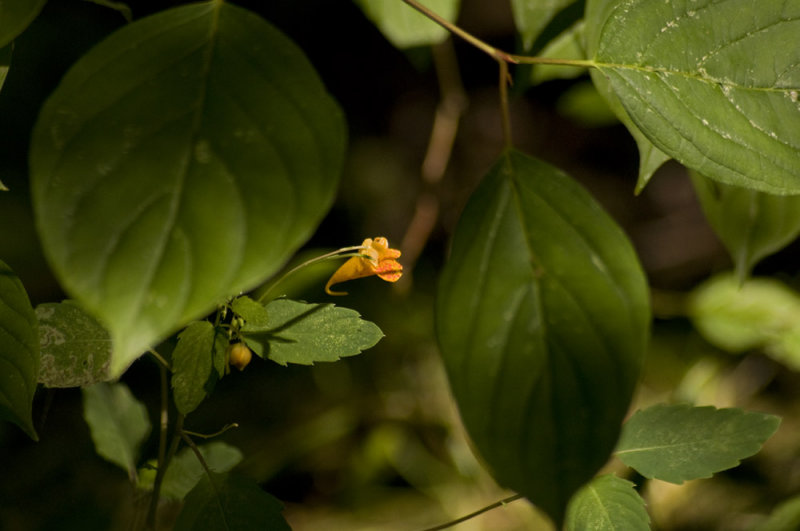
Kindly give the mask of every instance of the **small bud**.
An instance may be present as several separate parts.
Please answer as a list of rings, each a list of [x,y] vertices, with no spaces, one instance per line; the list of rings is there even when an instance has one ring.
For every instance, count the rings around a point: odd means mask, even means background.
[[[229,364],[241,371],[249,364],[252,358],[252,352],[243,342],[238,342],[228,346],[228,356]]]

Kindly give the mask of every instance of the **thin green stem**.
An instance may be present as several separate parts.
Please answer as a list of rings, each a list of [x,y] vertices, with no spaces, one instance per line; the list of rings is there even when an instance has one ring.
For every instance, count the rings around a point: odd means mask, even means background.
[[[503,61],[499,61],[499,86],[501,114],[504,142],[506,148],[512,148],[512,136],[510,118],[508,95],[509,72],[507,63]]]
[[[148,352],[158,361],[160,366],[168,370],[171,370],[170,364],[168,363],[166,359],[161,356],[158,352],[151,348]]]
[[[210,439],[218,436],[232,429],[239,427],[238,423],[231,423],[226,425],[218,431],[214,433],[210,434],[203,434],[186,430],[183,431],[183,433],[193,437],[197,437],[205,439]]]
[[[179,414],[176,419],[172,441],[162,463],[158,467],[149,506],[146,524],[148,529],[152,530],[156,530],[156,516],[160,494],[160,491],[166,471],[172,458],[176,453],[183,431],[184,414]]]
[[[501,500],[462,517],[456,519],[446,523],[425,529],[424,531],[438,531],[449,528],[464,522],[491,510],[497,508],[504,506],[509,503],[523,498],[522,494],[517,494]]]

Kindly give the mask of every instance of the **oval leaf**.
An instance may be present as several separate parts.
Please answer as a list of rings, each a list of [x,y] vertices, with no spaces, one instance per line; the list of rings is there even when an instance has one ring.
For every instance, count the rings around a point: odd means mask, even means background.
[[[739,281],[743,281],[758,261],[786,246],[800,234],[800,196],[779,196],[737,186],[728,185],[711,180],[691,171],[692,181],[701,205],[707,219],[733,259]]]
[[[693,407],[686,405],[666,405],[660,404],[644,410],[637,411],[624,426],[616,454],[625,463],[647,478],[658,479],[677,484],[690,480],[711,477],[714,473],[737,466],[741,460],[758,452],[763,444],[778,428],[781,420],[776,416],[730,408],[722,409],[711,407]]]
[[[282,365],[289,363],[311,365],[316,362],[332,362],[344,357],[356,355],[373,346],[384,336],[376,324],[362,319],[356,311],[327,304],[311,304],[284,299],[277,299],[266,305],[267,319],[263,324],[247,322],[241,331],[242,335],[249,347],[261,357],[266,357]]]
[[[214,382],[217,375],[214,371],[214,361],[227,346],[227,336],[214,328],[212,324],[206,321],[199,321],[190,324],[179,336],[177,344],[172,354],[172,373],[171,383],[174,393],[174,401],[179,412],[185,415],[195,410],[207,395],[209,382]]]
[[[115,345],[110,374],[117,377],[142,352],[190,320],[204,314],[227,295],[247,289],[269,277],[310,234],[332,203],[343,155],[345,133],[342,116],[301,51],[271,25],[246,10],[218,1],[176,8],[130,24],[95,47],[71,69],[44,107],[34,131],[31,158],[32,183],[38,226],[48,258],[66,290],[108,327]]]
[[[135,398],[124,384],[118,383],[112,384],[100,383],[83,389],[83,413],[90,430],[97,453],[105,459],[121,467],[128,472],[130,479],[135,482],[136,474],[136,465],[140,446],[150,432],[151,427],[145,406]]]
[[[441,278],[436,307],[437,333],[452,388],[468,431],[499,483],[520,492],[560,523],[571,495],[595,474],[611,454],[639,373],[649,330],[649,305],[644,275],[628,239],[586,191],[564,174],[544,163],[512,151],[495,165],[468,203],[455,234],[451,256]]]
[[[407,48],[416,46],[431,45],[445,40],[449,34],[447,30],[431,20],[400,0],[355,0],[367,16],[380,30],[389,41],[397,48]],[[459,10],[460,0],[425,0],[424,5],[432,11],[449,21],[454,22]]]
[[[656,147],[691,168],[722,182],[780,194],[800,193],[800,167],[797,156],[800,142],[800,2],[780,0],[748,0],[673,2],[661,0],[625,0],[616,3],[602,29],[595,60],[633,121]]]
[[[24,31],[31,22],[35,19],[45,4],[47,0],[3,0],[0,4],[0,48],[2,48],[12,41],[15,37]]]
[[[34,440],[38,440],[32,421],[32,403],[35,391],[40,362],[39,341],[36,316],[30,302],[26,291],[18,277],[4,262],[0,261],[0,420],[8,420],[18,425]]]
[[[175,531],[250,531],[256,529],[274,531],[287,531],[291,529],[281,514],[283,507],[279,501],[259,488],[255,481],[233,474],[213,474],[209,476],[204,474],[197,485],[188,495],[184,506],[177,520],[175,527]]]
[[[60,388],[86,386],[99,382],[109,380],[108,370],[111,356],[111,339],[106,330],[90,315],[77,305],[68,300],[62,303],[49,303],[41,304],[36,307],[36,315],[39,321],[39,333],[41,353],[41,365],[38,380],[47,387]]]
[[[567,531],[582,531],[586,530],[599,531],[650,531],[649,516],[646,510],[644,501],[635,490],[635,484],[611,474],[597,477],[579,491],[570,502],[568,509],[565,527]]]

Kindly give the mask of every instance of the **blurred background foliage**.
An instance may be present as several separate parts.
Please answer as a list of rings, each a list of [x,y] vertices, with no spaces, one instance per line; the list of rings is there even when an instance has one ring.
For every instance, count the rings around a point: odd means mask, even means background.
[[[345,112],[350,127],[349,154],[337,202],[298,260],[382,234],[404,251],[406,274],[395,286],[369,279],[347,285],[350,296],[333,300],[322,292],[325,279],[337,264],[327,263],[308,270],[286,287],[291,296],[310,301],[330,301],[353,308],[382,328],[387,337],[367,353],[331,364],[283,367],[257,359],[245,370],[219,382],[214,394],[187,421],[188,430],[210,433],[233,421],[241,426],[219,437],[245,454],[239,469],[285,503],[287,520],[297,530],[419,530],[456,518],[511,494],[498,487],[472,454],[450,395],[433,334],[433,292],[455,222],[469,194],[502,149],[496,63],[460,41],[402,52],[390,45],[353,2],[320,0],[236,1],[262,14],[300,44]],[[637,146],[624,128],[610,119],[584,76],[530,86],[528,70],[518,69],[511,108],[515,146],[562,168],[583,183],[630,235],[652,285],[656,321],[645,373],[634,408],[665,401],[755,409],[781,415],[784,423],[762,452],[731,471],[680,486],[628,476],[641,485],[656,529],[750,529],[782,501],[800,491],[800,380],[797,373],[765,355],[761,344],[732,356],[706,342],[688,320],[688,293],[709,276],[731,268],[731,261],[703,216],[684,168],[667,163],[638,197],[633,194],[637,172]],[[95,455],[82,414],[79,390],[40,390],[33,406],[40,442],[34,443],[12,424],[0,424],[0,528],[10,530],[127,528],[144,502],[121,471]],[[12,65],[0,97],[0,178],[11,190],[0,194],[0,255],[21,277],[35,305],[64,298],[42,256],[32,221],[26,161],[30,132],[40,106],[69,66],[94,43],[126,22],[121,13],[85,0],[51,0],[35,23],[16,41]],[[502,50],[520,49],[507,3],[464,0],[458,23]],[[547,529],[545,522],[526,501],[517,501],[458,526],[464,530]],[[156,365],[144,357],[123,378],[157,423],[159,373]],[[798,288],[797,243],[757,265],[754,274],[770,276]],[[428,146],[441,95],[440,111],[456,125],[452,153]],[[136,19],[179,3],[175,1],[133,0],[127,3]],[[155,456],[158,437],[153,433],[143,449],[146,457]],[[628,470],[613,461],[608,467],[624,476]]]

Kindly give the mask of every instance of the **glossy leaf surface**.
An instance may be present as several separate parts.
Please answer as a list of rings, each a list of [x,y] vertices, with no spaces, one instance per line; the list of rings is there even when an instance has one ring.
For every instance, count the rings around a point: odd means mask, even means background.
[[[367,16],[380,30],[389,41],[397,48],[405,48],[435,44],[444,40],[448,35],[448,31],[400,0],[355,0]],[[422,4],[429,9],[449,21],[454,22],[458,14],[461,0],[425,0]]]
[[[800,194],[800,166],[797,155],[800,143],[800,0],[674,0],[624,0],[613,4],[599,36],[599,43],[594,59],[634,123],[656,147],[691,168],[717,181],[778,194]]]
[[[208,2],[171,9],[126,26],[85,54],[69,71],[42,110],[34,132],[31,156],[32,188],[39,232],[48,258],[65,289],[108,327],[115,345],[110,374],[117,377],[142,352],[194,318],[204,315],[230,294],[250,288],[272,275],[310,234],[331,204],[337,185],[345,141],[343,117],[303,54],[293,43],[263,19],[230,3]]]
[[[232,474],[212,474],[210,478],[204,474],[197,485],[188,495],[184,506],[175,525],[175,531],[250,531],[256,529],[274,531],[289,531],[290,528],[281,514],[283,508],[280,502],[265,492],[252,480]]]
[[[145,406],[135,398],[124,384],[118,383],[111,384],[101,383],[83,388],[83,413],[90,430],[96,451],[100,456],[124,469],[132,480],[136,476],[136,466],[140,446],[150,432],[151,426]]]
[[[565,528],[568,531],[582,531],[586,530],[599,531],[650,531],[649,516],[646,510],[644,501],[635,490],[635,484],[611,474],[597,477],[581,489],[571,501],[568,509]]]
[[[800,196],[780,196],[740,187],[716,182],[692,172],[692,181],[699,200],[707,219],[733,259],[739,281],[743,281],[759,260],[781,249],[797,238],[800,233]]]
[[[65,301],[61,303],[46,303],[36,306],[36,315],[39,321],[39,333],[41,353],[41,365],[38,381],[48,387],[59,388],[85,386],[109,380],[108,372],[111,355],[111,339],[107,331],[89,314],[71,301]]]
[[[38,439],[32,421],[32,405],[40,364],[39,341],[36,317],[25,289],[18,277],[4,262],[0,261],[0,420],[8,420],[18,425],[33,439]]]
[[[174,393],[174,401],[179,412],[185,415],[195,410],[208,393],[208,385],[214,370],[214,359],[218,351],[223,351],[227,345],[227,338],[208,321],[193,322],[179,335],[178,342],[172,354],[172,366],[173,372],[171,382]]]
[[[541,32],[553,18],[563,9],[574,2],[576,0],[511,0],[511,6],[515,24],[519,33],[522,38],[523,49],[528,50],[533,46],[534,42]]]
[[[2,48],[12,41],[19,34],[35,19],[45,4],[47,0],[3,0],[0,4],[0,48]]]
[[[719,409],[712,407],[693,407],[686,405],[657,405],[637,412],[625,423],[616,454],[623,462],[647,478],[654,478],[678,484],[689,480],[711,477],[714,473],[737,466],[741,460],[758,452],[763,444],[778,428],[781,419],[772,415],[735,409]]]
[[[327,304],[311,304],[284,299],[278,299],[269,303],[266,307],[268,318],[264,325],[258,326],[252,323],[246,323],[242,330],[243,337],[250,348],[261,357],[270,359],[282,365],[289,363],[308,365],[318,362],[332,362],[344,357],[356,355],[373,346],[384,336],[381,330],[373,323],[362,319],[356,311]]]
[[[633,250],[624,234],[584,189],[554,167],[511,150],[501,158],[473,194],[457,227],[450,257],[441,278],[436,307],[437,334],[453,392],[469,434],[499,483],[520,492],[560,523],[571,495],[594,475],[611,454],[637,379],[648,336],[650,315],[645,278]]]

